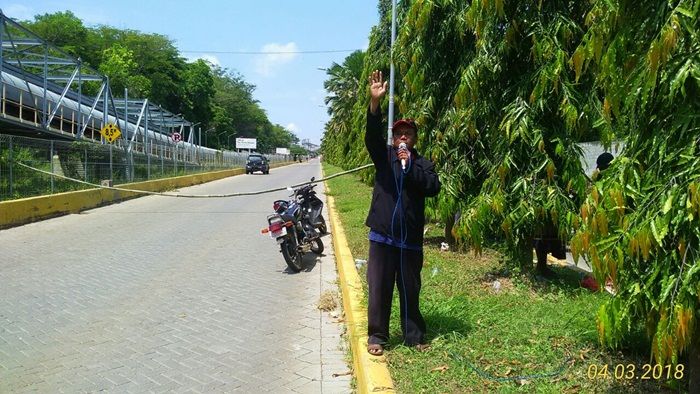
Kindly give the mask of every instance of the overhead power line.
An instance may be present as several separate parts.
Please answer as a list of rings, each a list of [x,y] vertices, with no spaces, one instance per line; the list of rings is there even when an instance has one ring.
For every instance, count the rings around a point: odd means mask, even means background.
[[[320,50],[298,51],[265,51],[267,52],[259,51],[216,51],[196,50],[198,51],[190,50],[180,50],[180,52],[185,53],[217,54],[229,54],[252,55],[282,54],[313,54],[334,53],[349,52],[353,52],[361,49],[341,49],[337,50]]]

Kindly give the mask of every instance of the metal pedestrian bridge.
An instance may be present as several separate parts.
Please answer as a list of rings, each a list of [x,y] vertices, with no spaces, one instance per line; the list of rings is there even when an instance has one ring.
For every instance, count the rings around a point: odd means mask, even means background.
[[[107,77],[60,49],[50,44],[4,14],[0,12],[0,133],[48,139],[56,139],[72,141],[83,140],[98,143],[106,142],[100,131],[107,125],[116,125],[122,134],[113,144],[129,155],[136,154],[183,162],[224,165],[229,164],[240,165],[240,154],[232,151],[210,149],[201,145],[201,128],[195,129],[196,124],[178,114],[174,114],[145,98],[128,98],[128,91],[124,91],[124,98],[115,98]]]

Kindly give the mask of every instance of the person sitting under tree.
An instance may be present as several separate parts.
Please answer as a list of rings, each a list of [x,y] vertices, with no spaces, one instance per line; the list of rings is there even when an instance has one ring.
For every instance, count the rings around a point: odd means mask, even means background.
[[[534,243],[537,261],[536,266],[536,273],[546,278],[552,278],[557,275],[547,265],[547,256],[550,252],[554,258],[561,259],[566,259],[566,247],[565,243],[561,238],[556,225],[550,220],[543,228],[538,238],[535,238]],[[614,157],[610,152],[604,152],[597,157],[596,164],[596,169],[593,175],[593,180],[597,180],[601,172],[608,168]]]

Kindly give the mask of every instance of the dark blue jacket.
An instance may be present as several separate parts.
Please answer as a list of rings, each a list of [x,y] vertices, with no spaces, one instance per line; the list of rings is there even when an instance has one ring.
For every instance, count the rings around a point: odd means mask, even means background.
[[[365,140],[366,147],[374,164],[376,172],[373,194],[370,209],[365,224],[376,232],[389,236],[401,242],[401,229],[400,220],[404,219],[405,239],[406,244],[417,245],[422,245],[425,220],[425,198],[437,195],[440,190],[440,183],[432,162],[419,155],[415,149],[411,149],[411,162],[407,172],[404,176],[401,196],[403,209],[399,212],[394,213],[397,203],[397,185],[400,181],[402,169],[397,154],[396,148],[386,146],[386,127],[382,128],[382,120],[381,109],[376,116],[368,110]]]

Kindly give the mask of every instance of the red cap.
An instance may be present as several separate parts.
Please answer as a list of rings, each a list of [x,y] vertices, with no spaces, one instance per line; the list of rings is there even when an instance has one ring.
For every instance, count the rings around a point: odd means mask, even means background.
[[[405,118],[407,119],[400,119],[395,122],[392,127],[392,130],[396,129],[401,126],[405,126],[411,128],[417,133],[418,129],[416,124],[414,120],[409,118]]]

